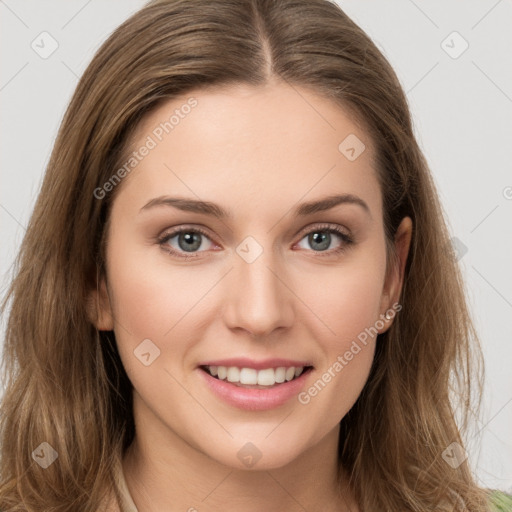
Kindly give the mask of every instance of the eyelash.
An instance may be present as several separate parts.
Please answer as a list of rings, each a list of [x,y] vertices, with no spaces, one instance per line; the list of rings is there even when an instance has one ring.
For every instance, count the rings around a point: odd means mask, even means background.
[[[313,233],[321,232],[326,232],[337,235],[341,238],[343,243],[340,247],[326,251],[312,251],[318,253],[317,257],[326,257],[340,254],[349,248],[355,241],[346,233],[336,226],[330,225],[319,225],[301,235],[300,241],[307,236]],[[169,247],[166,243],[177,235],[184,233],[197,233],[201,234],[210,240],[209,234],[204,230],[198,227],[190,228],[184,227],[164,234],[156,240],[157,242],[164,251],[185,260],[191,260],[199,257],[200,252],[186,255]]]

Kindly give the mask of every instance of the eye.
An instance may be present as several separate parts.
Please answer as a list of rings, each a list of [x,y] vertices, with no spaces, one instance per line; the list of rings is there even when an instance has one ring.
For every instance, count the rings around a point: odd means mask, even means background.
[[[323,225],[321,226],[317,226],[313,229],[307,232],[299,244],[304,240],[312,247],[314,252],[325,253],[327,254],[319,254],[319,256],[330,255],[340,253],[347,249],[354,242],[351,236],[339,227],[334,225]],[[332,234],[334,234],[336,238],[340,239],[342,242],[337,248],[329,249],[333,240]]]
[[[172,254],[185,259],[196,258],[195,253],[204,251],[198,251],[200,248],[208,245],[208,243],[204,244],[203,241],[205,238],[213,244],[205,231],[198,228],[180,228],[166,233],[157,240],[162,249]]]
[[[182,259],[191,259],[199,257],[197,253],[208,251],[208,243],[203,243],[205,238],[210,244],[215,245],[211,240],[206,231],[196,227],[182,227],[165,233],[158,240],[158,244],[167,252]],[[318,256],[327,256],[340,253],[348,248],[354,241],[351,236],[336,225],[321,225],[307,231],[300,241],[299,246],[304,239],[312,248],[313,252],[326,254],[318,254]],[[333,240],[332,234],[341,241],[340,245],[334,249],[330,247]]]

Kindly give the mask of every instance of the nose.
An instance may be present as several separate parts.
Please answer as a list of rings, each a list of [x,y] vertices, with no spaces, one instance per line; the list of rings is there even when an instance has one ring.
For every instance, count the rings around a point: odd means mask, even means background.
[[[256,260],[249,263],[235,254],[234,270],[230,272],[229,281],[226,285],[226,306],[224,312],[225,322],[230,329],[240,329],[250,333],[254,337],[268,338],[275,330],[289,328],[293,323],[295,317],[293,288],[287,277],[287,273],[282,264],[268,251],[264,251]]]

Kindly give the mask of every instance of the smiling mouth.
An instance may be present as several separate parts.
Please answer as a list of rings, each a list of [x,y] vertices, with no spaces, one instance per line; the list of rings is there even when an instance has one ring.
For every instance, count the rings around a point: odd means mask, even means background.
[[[238,387],[257,389],[267,389],[281,385],[294,380],[305,374],[310,372],[313,368],[312,366],[296,367],[287,367],[269,368],[261,370],[256,370],[252,368],[246,368],[206,365],[198,367],[215,379],[225,381]]]

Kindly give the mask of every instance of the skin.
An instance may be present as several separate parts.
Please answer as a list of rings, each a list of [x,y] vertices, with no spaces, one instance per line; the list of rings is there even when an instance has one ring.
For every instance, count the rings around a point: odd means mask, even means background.
[[[373,338],[307,405],[294,398],[279,408],[265,411],[245,411],[226,404],[209,391],[196,367],[203,360],[242,356],[258,359],[277,357],[308,360],[315,366],[304,388],[310,388],[365,329],[373,325],[398,301],[413,227],[410,218],[403,219],[394,241],[401,264],[387,275],[381,194],[373,163],[373,145],[368,135],[338,106],[308,90],[272,81],[264,87],[238,86],[196,91],[163,104],[141,122],[131,143],[134,150],[143,145],[148,135],[192,96],[199,104],[124,178],[113,205],[107,248],[107,275],[95,299],[98,305],[97,329],[114,329],[121,358],[134,389],[134,414],[137,434],[122,463],[128,487],[140,512],[171,510],[275,511],[358,510],[342,471],[341,493],[337,489],[337,454],[339,423],[357,399],[367,379],[377,338]],[[165,251],[156,238],[178,226],[201,227],[209,233],[195,252],[198,258],[188,261]],[[142,209],[151,199],[165,195],[208,200],[232,212],[233,218],[223,220],[166,206]],[[368,205],[369,214],[359,206],[347,203],[302,218],[291,216],[297,204],[340,193],[355,194]],[[333,251],[346,243],[334,233],[326,251],[306,236],[324,223],[338,226],[353,235],[354,243],[338,254]],[[348,134],[355,134],[366,146],[365,152],[351,162],[337,148]],[[160,356],[146,367],[133,353],[143,339],[149,339],[160,349]],[[235,249],[249,235],[264,249],[252,264],[241,258]],[[244,467],[236,453],[249,441],[263,454],[252,468]],[[187,256],[179,237],[175,236],[165,244]],[[380,333],[388,329],[393,319],[384,321]]]

